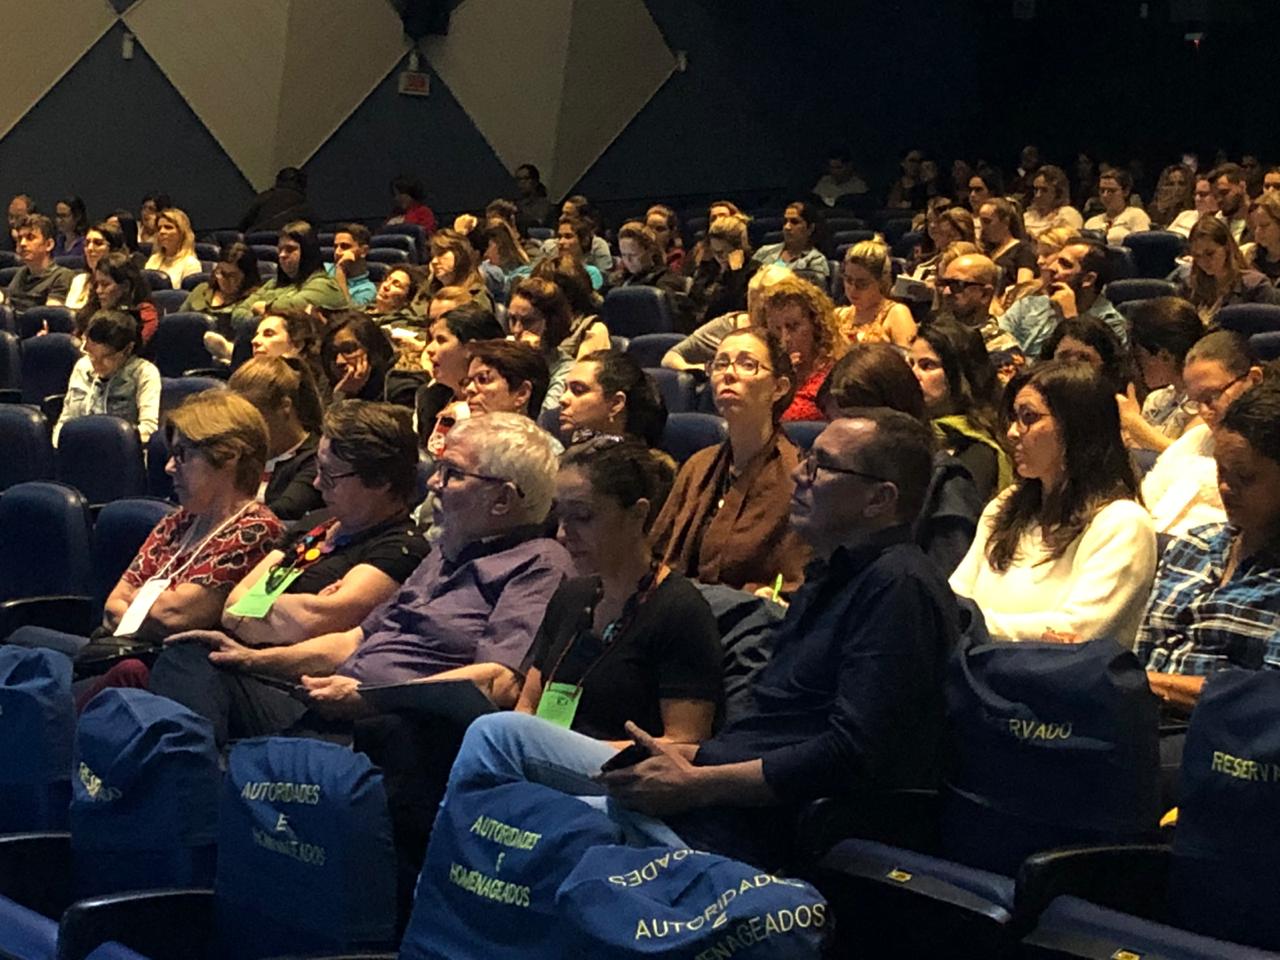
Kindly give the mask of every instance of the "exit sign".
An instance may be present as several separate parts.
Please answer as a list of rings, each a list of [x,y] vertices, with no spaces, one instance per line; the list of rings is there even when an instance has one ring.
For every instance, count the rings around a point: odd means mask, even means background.
[[[401,94],[413,96],[430,96],[430,79],[428,73],[415,71],[404,71],[399,74],[398,90]]]

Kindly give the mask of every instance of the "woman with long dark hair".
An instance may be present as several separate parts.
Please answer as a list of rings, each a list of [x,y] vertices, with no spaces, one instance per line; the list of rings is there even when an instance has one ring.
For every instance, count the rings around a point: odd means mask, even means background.
[[[263,284],[254,294],[232,310],[232,318],[237,330],[249,326],[272,309],[315,309],[327,311],[341,310],[347,306],[347,298],[334,279],[326,272],[317,233],[306,222],[296,221],[285,225],[280,232],[277,245],[278,265],[277,276]]]
[[[1151,518],[1139,501],[1138,484],[1130,457],[1122,441],[1114,389],[1088,364],[1048,360],[1012,379],[1006,392],[1005,411],[1018,481],[986,507],[971,549],[949,579],[954,591],[979,605],[992,636],[1013,640],[1046,640],[1110,638],[1126,648],[1133,643],[1156,567],[1155,535]]]

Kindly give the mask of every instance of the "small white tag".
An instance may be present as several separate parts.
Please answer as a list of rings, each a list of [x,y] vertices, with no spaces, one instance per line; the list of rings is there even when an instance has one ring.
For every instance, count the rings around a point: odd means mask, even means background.
[[[125,636],[135,634],[141,626],[158,597],[167,589],[171,582],[171,578],[153,579],[144,583],[138,590],[119,622],[113,636]]]

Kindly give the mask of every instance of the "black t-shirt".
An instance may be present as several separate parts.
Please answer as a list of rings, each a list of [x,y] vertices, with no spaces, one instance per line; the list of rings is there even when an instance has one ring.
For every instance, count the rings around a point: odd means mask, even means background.
[[[623,723],[630,720],[657,737],[663,733],[659,699],[692,699],[713,701],[719,707],[723,700],[722,653],[715,617],[695,586],[685,576],[669,574],[638,609],[607,651],[602,640],[591,631],[591,614],[600,581],[597,577],[576,578],[565,581],[550,601],[531,653],[531,664],[541,672],[544,690],[550,682],[577,683],[592,664],[597,663],[586,678],[572,730],[598,739],[628,739]]]
[[[1038,273],[1038,262],[1036,252],[1033,246],[1025,241],[1018,241],[993,261],[1003,269],[1003,281],[1002,288],[1016,283],[1019,269],[1024,268],[1030,269],[1034,273]]]
[[[317,453],[319,438],[318,434],[309,434],[291,457],[275,465],[264,494],[264,502],[282,521],[292,521],[323,507],[323,497],[313,484],[317,470]]]
[[[1273,283],[1280,279],[1280,260],[1271,261],[1268,257],[1267,251],[1259,245],[1254,260],[1253,267],[1270,279]]]
[[[399,583],[403,583],[429,552],[431,546],[407,515],[361,531],[348,541],[339,536],[335,549],[308,566],[284,592],[294,594],[313,594],[338,581],[357,565],[371,565]],[[282,548],[287,560],[299,540],[327,519],[327,511],[313,511],[291,527]]]

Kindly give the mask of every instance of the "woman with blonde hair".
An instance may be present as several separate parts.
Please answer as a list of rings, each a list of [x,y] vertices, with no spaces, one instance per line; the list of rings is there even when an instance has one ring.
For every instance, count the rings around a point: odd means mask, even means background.
[[[794,367],[796,389],[794,397],[782,415],[781,420],[825,420],[817,401],[818,391],[833,365],[844,353],[848,342],[842,331],[832,302],[825,292],[797,275],[781,279],[769,288],[761,300],[763,318],[767,329],[778,338]]]
[[[751,218],[734,203],[727,200],[719,200],[711,203],[708,208],[706,233],[709,234],[710,226],[723,217],[733,217],[740,218],[744,224],[748,224]],[[704,235],[694,246],[684,261],[683,272],[687,275],[693,275],[702,264],[712,256],[708,236]]]
[[[153,252],[146,262],[144,269],[163,272],[167,274],[174,289],[181,289],[182,281],[185,277],[202,271],[201,263],[195,252],[195,239],[189,218],[184,211],[171,207],[163,210],[157,215]]]
[[[916,335],[917,326],[908,307],[887,297],[892,285],[892,266],[889,247],[881,240],[869,240],[854,244],[846,252],[842,266],[842,280],[845,296],[850,305],[836,310],[837,319],[845,336],[849,341],[862,343],[887,342],[906,349]]]
[[[933,250],[931,255],[917,263],[911,274],[911,279],[929,283],[936,277],[943,252],[952,244],[958,242],[975,243],[976,239],[973,217],[965,207],[953,206],[926,213],[925,228]]]
[[[1023,215],[1023,223],[1028,239],[1035,240],[1046,231],[1064,227],[1078,232],[1083,226],[1083,216],[1070,202],[1070,184],[1065,171],[1054,165],[1044,165],[1037,170],[1032,181],[1033,199]]]
[[[992,316],[1000,316],[1015,302],[1029,296],[1044,293],[1049,283],[1046,271],[1047,265],[1062,248],[1079,238],[1079,231],[1067,226],[1059,226],[1043,231],[1035,242],[1038,270],[1038,275],[1029,282],[1009,285],[1000,296],[993,301]]]
[[[739,215],[726,215],[711,222],[705,240],[710,255],[698,265],[693,277],[690,295],[699,319],[708,319],[746,309],[747,287],[757,268],[751,259],[751,250],[746,218]]]
[[[1191,267],[1179,290],[1179,295],[1190,301],[1206,324],[1213,323],[1221,307],[1242,303],[1280,303],[1280,293],[1263,274],[1250,267],[1236,244],[1226,223],[1215,216],[1205,214],[1191,230],[1187,247],[1191,256]]]
[[[473,300],[492,313],[493,303],[483,278],[480,273],[474,248],[465,236],[451,229],[441,229],[432,234],[430,241],[430,280],[420,290],[418,297],[427,301],[439,290],[445,287],[461,287],[471,292]]]
[[[778,264],[757,268],[747,286],[745,310],[732,312],[710,318],[683,340],[664,354],[661,366],[674,370],[705,372],[706,364],[712,359],[722,339],[734,330],[749,326],[764,327],[762,300],[764,291],[782,279],[793,276],[789,269]]]

